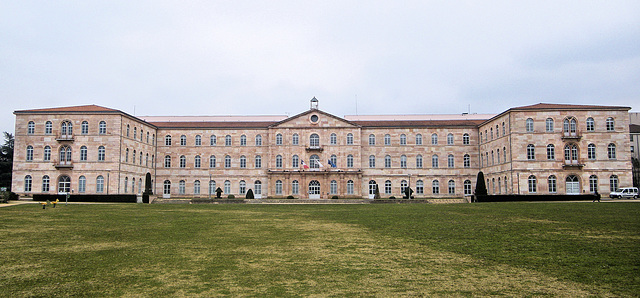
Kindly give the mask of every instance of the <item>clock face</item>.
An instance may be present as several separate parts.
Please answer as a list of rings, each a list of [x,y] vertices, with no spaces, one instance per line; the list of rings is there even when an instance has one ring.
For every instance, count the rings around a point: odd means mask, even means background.
[[[312,121],[310,122],[317,123],[319,118],[318,117],[317,115],[312,115],[310,119]]]

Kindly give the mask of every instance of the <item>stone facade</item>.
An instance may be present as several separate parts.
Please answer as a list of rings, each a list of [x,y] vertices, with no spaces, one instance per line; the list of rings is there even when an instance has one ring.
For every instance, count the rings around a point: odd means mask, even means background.
[[[610,187],[631,185],[631,174],[628,107],[541,104],[510,109],[497,115],[444,115],[352,116],[338,117],[317,109],[317,100],[308,111],[289,117],[137,117],[115,110],[97,106],[87,106],[16,111],[15,150],[12,190],[21,195],[62,192],[118,194],[143,192],[145,185],[145,175],[151,175],[153,193],[176,197],[209,197],[219,187],[227,194],[243,197],[248,189],[253,189],[257,197],[285,197],[291,195],[298,198],[372,197],[376,184],[382,197],[401,197],[404,187],[412,187],[415,197],[460,197],[472,193],[478,171],[484,171],[489,192],[497,194],[566,193],[608,192]],[[74,131],[66,131],[69,123]]]

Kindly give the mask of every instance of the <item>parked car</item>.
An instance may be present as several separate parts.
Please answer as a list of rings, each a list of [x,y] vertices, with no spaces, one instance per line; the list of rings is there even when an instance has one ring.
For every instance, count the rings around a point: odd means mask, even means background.
[[[634,187],[627,187],[623,188],[617,189],[616,190],[610,193],[609,197],[612,198],[630,198],[637,199],[639,195],[638,190],[638,188]]]

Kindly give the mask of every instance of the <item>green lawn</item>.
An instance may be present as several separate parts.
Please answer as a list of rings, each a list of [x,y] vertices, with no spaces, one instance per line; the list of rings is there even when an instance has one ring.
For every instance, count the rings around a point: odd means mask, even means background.
[[[24,205],[0,208],[0,297],[33,296],[216,296],[222,295],[281,296],[394,296],[398,295],[475,296],[479,295],[534,296],[637,296],[640,291],[640,203],[486,203],[481,204],[323,205],[159,205],[125,204],[103,205],[64,205],[44,210],[38,205]]]

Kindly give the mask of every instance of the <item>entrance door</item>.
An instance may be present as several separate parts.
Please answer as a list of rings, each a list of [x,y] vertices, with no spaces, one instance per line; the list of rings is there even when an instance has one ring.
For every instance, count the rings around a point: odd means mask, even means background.
[[[309,199],[320,199],[320,185],[319,181],[316,180],[312,180],[309,184]]]
[[[569,194],[580,194],[580,187],[578,179],[575,175],[571,175],[566,178],[566,193]]]
[[[368,195],[369,193],[368,198],[370,199],[374,199],[375,197],[377,187],[377,183],[373,180],[371,180],[370,182],[369,180],[369,185],[368,190],[369,188]]]

